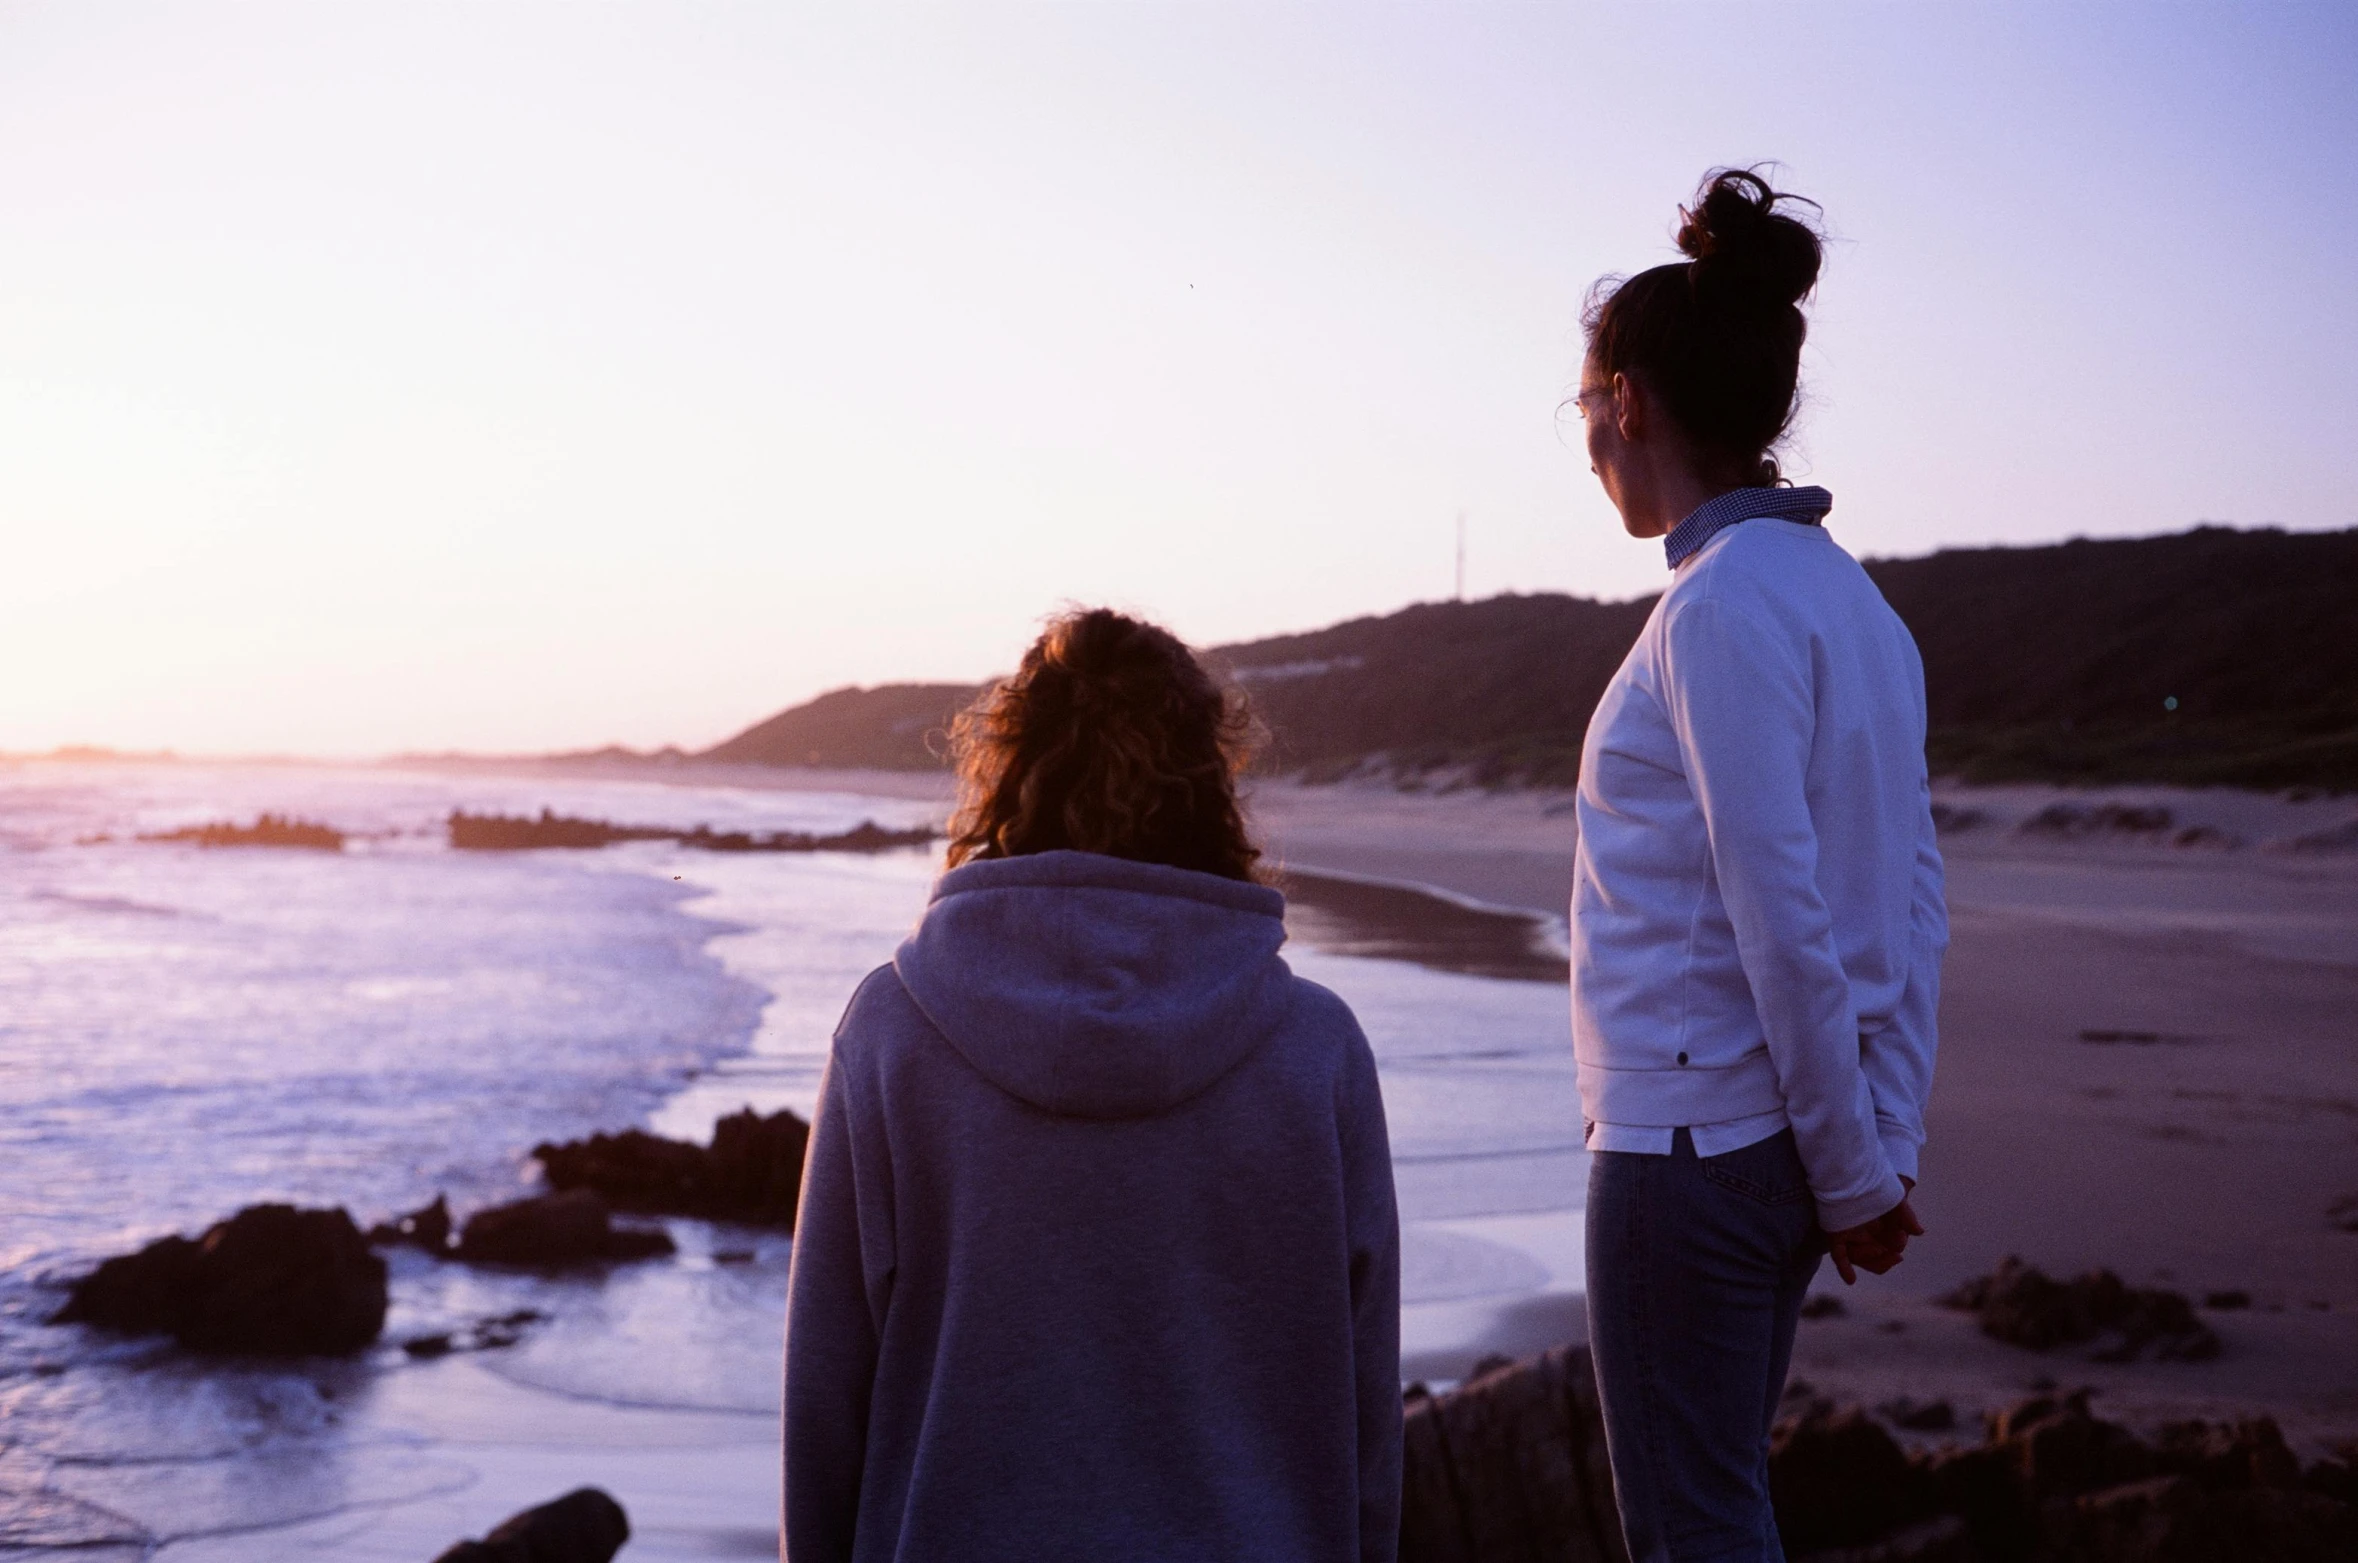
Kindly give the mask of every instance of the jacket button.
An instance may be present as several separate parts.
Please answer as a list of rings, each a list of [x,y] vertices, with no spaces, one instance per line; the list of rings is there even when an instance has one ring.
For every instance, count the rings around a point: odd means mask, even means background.
[[[1677,1063],[1682,1066],[1687,1065],[1689,1061],[1689,1054],[1683,1051],[1677,1054]]]

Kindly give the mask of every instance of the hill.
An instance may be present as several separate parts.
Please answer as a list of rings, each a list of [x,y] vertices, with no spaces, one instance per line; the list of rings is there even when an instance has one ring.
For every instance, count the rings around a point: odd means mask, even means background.
[[[976,692],[974,685],[902,684],[836,690],[769,718],[693,758],[724,763],[842,768],[923,769],[941,765],[940,750],[928,741]]]
[[[1917,559],[1868,561],[1868,572],[1914,634],[1925,659],[1934,769],[1973,780],[2130,781],[2358,788],[2358,530],[2302,534],[2207,527],[2164,537],[1941,552]],[[1419,605],[1310,632],[1214,648],[1206,656],[1248,691],[1270,735],[1264,766],[1317,779],[1371,765],[1411,776],[1449,767],[1480,783],[1570,783],[1589,714],[1655,601],[1612,603],[1544,594]],[[701,758],[768,764],[922,768],[941,763],[925,742],[975,690],[958,684],[839,690],[752,728]]]

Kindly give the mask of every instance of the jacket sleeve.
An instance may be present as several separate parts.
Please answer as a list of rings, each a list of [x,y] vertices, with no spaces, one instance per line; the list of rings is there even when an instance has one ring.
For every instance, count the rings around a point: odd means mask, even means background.
[[[1832,1232],[1871,1220],[1897,1205],[1906,1193],[1880,1144],[1850,986],[1836,951],[1832,915],[1816,884],[1818,842],[1805,788],[1815,729],[1815,684],[1809,648],[1723,601],[1707,598],[1686,604],[1666,623],[1664,691],[1691,787],[1705,822],[1710,858],[1824,1229]]]
[[[1400,1245],[1393,1172],[1383,1105],[1372,1053],[1355,1025],[1341,1090],[1339,1135],[1346,1192],[1357,1409],[1359,1489],[1359,1552],[1363,1563],[1394,1563],[1398,1551],[1402,1469],[1402,1396],[1399,1360],[1400,1304]]]
[[[1865,1039],[1862,1063],[1872,1095],[1879,1139],[1894,1172],[1912,1181],[1918,1177],[1920,1151],[1925,1139],[1924,1116],[1935,1068],[1941,967],[1949,940],[1943,870],[1927,785],[1918,823],[1912,896],[1909,967],[1905,985],[1888,1025]]]
[[[788,1284],[783,1403],[782,1558],[794,1563],[838,1563],[853,1556],[871,1396],[891,1271],[883,1270],[881,1287],[872,1283],[879,1245],[889,1254],[889,1234],[862,1230],[859,1127],[840,1053],[828,1064],[806,1158]]]

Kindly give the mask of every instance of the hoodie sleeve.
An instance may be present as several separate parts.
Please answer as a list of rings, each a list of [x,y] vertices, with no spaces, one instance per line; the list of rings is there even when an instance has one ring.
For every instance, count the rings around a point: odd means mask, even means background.
[[[1912,1181],[1918,1176],[1920,1149],[1925,1140],[1924,1113],[1929,1097],[1937,1050],[1937,1019],[1941,969],[1949,939],[1943,871],[1927,788],[1919,816],[1913,880],[1909,969],[1904,989],[1888,1025],[1865,1040],[1862,1063],[1872,1095],[1879,1138],[1894,1172]]]
[[[783,1405],[783,1558],[793,1563],[835,1563],[853,1557],[872,1389],[880,1342],[884,1298],[889,1295],[889,1234],[863,1230],[859,1126],[839,1042],[826,1070],[806,1159],[788,1282]],[[876,1279],[875,1251],[882,1245],[888,1265]]]
[[[1873,1219],[1899,1204],[1905,1192],[1882,1150],[1862,1054],[1851,988],[1836,951],[1832,914],[1816,884],[1818,838],[1806,797],[1807,770],[1816,728],[1815,687],[1808,649],[1723,601],[1707,598],[1688,603],[1665,625],[1666,697],[1687,775],[1705,822],[1709,855],[1824,1229],[1835,1232]]]
[[[1360,1555],[1364,1563],[1393,1563],[1398,1549],[1402,1470],[1402,1398],[1399,1372],[1400,1252],[1396,1199],[1386,1123],[1375,1064],[1367,1042],[1354,1023],[1338,1104],[1350,1254],[1350,1276],[1357,1397]]]

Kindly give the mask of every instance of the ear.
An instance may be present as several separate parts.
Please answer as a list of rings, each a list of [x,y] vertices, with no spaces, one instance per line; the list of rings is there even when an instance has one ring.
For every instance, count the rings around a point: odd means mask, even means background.
[[[1616,429],[1624,443],[1635,444],[1644,438],[1650,420],[1642,390],[1626,373],[1616,372],[1611,381]]]

